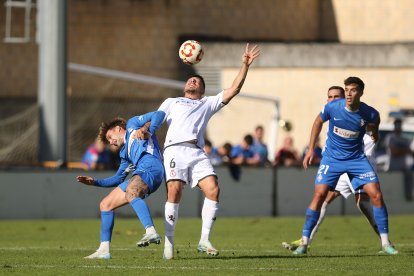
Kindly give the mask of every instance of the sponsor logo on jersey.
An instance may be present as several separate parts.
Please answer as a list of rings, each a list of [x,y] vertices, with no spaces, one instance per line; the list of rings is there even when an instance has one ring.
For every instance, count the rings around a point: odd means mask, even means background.
[[[370,178],[368,179],[372,180],[376,179],[376,173],[374,171],[370,171],[359,175],[358,177],[361,179],[366,178]]]
[[[343,138],[357,138],[359,136],[359,132],[356,132],[340,128],[336,126],[334,126],[333,131],[335,134]]]
[[[176,174],[175,170],[171,170],[170,172],[170,176],[173,177],[177,176],[176,175]]]

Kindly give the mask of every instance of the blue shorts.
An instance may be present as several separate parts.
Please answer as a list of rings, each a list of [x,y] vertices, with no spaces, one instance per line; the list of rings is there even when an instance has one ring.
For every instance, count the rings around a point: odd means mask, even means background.
[[[154,192],[158,189],[162,182],[164,178],[164,171],[163,162],[158,158],[153,155],[149,154],[145,154],[140,160],[136,168],[133,173],[133,176],[138,175],[149,188],[149,192],[145,197]],[[117,186],[125,192],[127,187],[129,183],[129,179]]]
[[[343,173],[347,173],[351,182],[352,186],[355,191],[362,188],[363,185],[369,183],[379,183],[378,176],[366,157],[362,156],[356,159],[348,160],[338,160],[331,157],[324,156],[321,161],[315,180],[315,185],[322,184],[327,184],[333,191],[337,184],[339,178]]]

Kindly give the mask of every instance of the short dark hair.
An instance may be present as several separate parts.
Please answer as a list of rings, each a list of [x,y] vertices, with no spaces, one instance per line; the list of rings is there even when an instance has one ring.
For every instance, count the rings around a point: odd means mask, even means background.
[[[205,146],[210,147],[212,147],[212,142],[210,140],[206,139],[205,140]]]
[[[357,77],[351,76],[344,80],[344,85],[346,86],[352,84],[357,84],[359,90],[362,92],[364,91],[365,84],[364,83],[361,79]]]
[[[244,140],[250,147],[253,143],[253,139],[252,135],[249,134],[244,137]]]
[[[106,138],[106,135],[109,130],[117,126],[119,126],[124,129],[126,129],[126,120],[122,118],[118,117],[107,123],[103,122],[102,123],[99,129],[99,133],[98,136],[99,140],[100,140],[106,144],[108,144],[108,142]]]
[[[201,75],[195,74],[194,74],[190,76],[189,77],[188,79],[195,77],[200,79],[202,83],[204,88],[206,88],[204,79]]]
[[[331,86],[330,88],[329,86],[328,92],[331,90],[340,90],[341,96],[343,99],[345,96],[345,91],[343,87],[339,86]]]

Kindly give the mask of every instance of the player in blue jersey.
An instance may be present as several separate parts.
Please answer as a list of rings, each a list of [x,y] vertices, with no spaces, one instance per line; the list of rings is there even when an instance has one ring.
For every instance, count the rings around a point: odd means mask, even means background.
[[[347,174],[346,173],[341,175],[335,188],[335,190],[329,192],[321,207],[319,219],[310,236],[308,246],[312,243],[313,239],[324,219],[328,207],[337,197],[342,196],[347,199],[352,193],[355,194],[355,201],[357,206],[360,211],[366,218],[377,235],[380,236],[378,230],[372,211],[372,207],[369,196],[361,189],[354,191],[352,185]],[[375,157],[374,148],[375,144],[371,137],[366,133],[363,138],[364,146],[364,152],[374,169],[376,170]],[[334,100],[345,98],[345,90],[339,86],[332,86],[328,89],[327,98],[328,103]],[[290,243],[286,242],[281,243],[283,247],[291,251],[296,250],[301,243],[301,238]],[[321,159],[316,152],[314,157]]]
[[[121,118],[117,118],[108,123],[103,123],[100,128],[99,134],[99,138],[109,144],[120,147],[120,151],[121,163],[115,175],[111,177],[103,179],[94,179],[89,176],[78,176],[76,181],[89,185],[93,185],[103,187],[117,187],[108,194],[100,203],[101,218],[100,245],[96,252],[86,257],[88,259],[111,259],[110,250],[109,250],[114,222],[114,210],[128,203],[131,205],[144,227],[146,232],[141,240],[137,242],[137,246],[142,247],[147,246],[152,243],[159,244],[161,240],[160,236],[156,231],[147,205],[144,200],[148,196],[157,190],[161,183],[164,177],[164,170],[160,148],[155,133],[162,123],[165,115],[163,111],[157,111],[138,116],[132,117],[127,122]],[[124,180],[131,171],[133,176],[127,181]]]
[[[315,192],[306,213],[306,218],[302,233],[301,245],[293,253],[298,255],[306,254],[311,233],[319,219],[321,207],[329,191],[334,190],[341,174],[347,173],[355,191],[362,188],[368,195],[372,201],[374,218],[380,234],[382,246],[382,252],[389,254],[397,254],[398,252],[390,242],[388,236],[388,215],[380,187],[378,177],[363,151],[363,136],[368,131],[375,142],[378,138],[378,129],[380,118],[378,111],[364,103],[360,101],[364,88],[364,82],[357,77],[350,77],[344,80],[345,88],[345,98],[328,103],[314,121],[309,142],[309,152],[304,156],[303,165],[305,169],[311,164],[313,158],[314,146],[322,128],[323,123],[329,120],[328,136],[325,151],[318,170],[315,181]]]

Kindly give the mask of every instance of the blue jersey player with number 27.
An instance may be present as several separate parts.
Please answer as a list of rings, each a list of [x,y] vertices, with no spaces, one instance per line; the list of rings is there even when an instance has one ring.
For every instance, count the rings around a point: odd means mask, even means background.
[[[306,217],[303,229],[301,244],[293,253],[297,255],[306,254],[310,235],[319,218],[321,207],[329,191],[334,189],[341,174],[347,173],[355,190],[362,189],[368,194],[372,202],[374,218],[380,234],[383,253],[392,254],[399,253],[390,242],[388,236],[388,215],[387,210],[380,187],[378,176],[365,155],[363,149],[363,136],[367,131],[375,142],[378,138],[378,129],[380,118],[378,111],[360,100],[364,90],[364,83],[359,77],[349,77],[344,81],[345,87],[345,99],[336,100],[325,105],[323,110],[316,118],[312,128],[308,152],[304,158],[303,165],[305,169],[311,164],[316,141],[320,133],[324,122],[329,121],[329,127],[326,148],[316,176],[314,194],[306,213]]]
[[[145,233],[142,239],[138,241],[137,246],[144,247],[152,243],[159,244],[161,239],[155,228],[147,205],[144,199],[158,189],[164,177],[164,168],[162,162],[162,157],[155,133],[162,123],[165,115],[161,110],[130,118],[127,122],[121,118],[117,118],[108,123],[102,123],[99,133],[100,140],[120,148],[121,163],[115,175],[104,179],[94,179],[89,176],[78,176],[76,181],[89,185],[93,185],[103,187],[117,187],[108,194],[100,203],[101,217],[100,245],[97,251],[84,258],[89,259],[110,259],[111,257],[109,250],[114,222],[114,210],[129,203],[134,210],[145,229]],[[124,180],[131,171],[133,176],[128,180]]]

